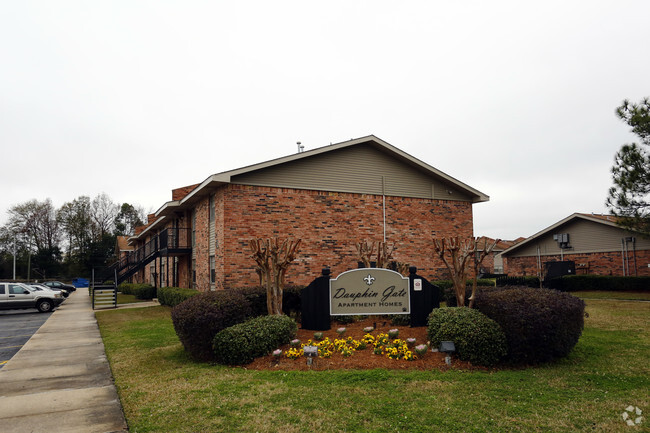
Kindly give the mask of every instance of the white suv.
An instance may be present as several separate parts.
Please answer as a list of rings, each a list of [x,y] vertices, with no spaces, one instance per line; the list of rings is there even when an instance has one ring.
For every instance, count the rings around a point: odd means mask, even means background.
[[[36,308],[40,312],[49,312],[62,303],[64,299],[60,293],[42,290],[38,291],[22,283],[0,282],[0,309],[19,309]]]

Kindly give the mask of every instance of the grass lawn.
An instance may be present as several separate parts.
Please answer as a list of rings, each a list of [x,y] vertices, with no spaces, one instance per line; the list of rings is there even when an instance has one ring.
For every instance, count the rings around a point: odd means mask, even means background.
[[[117,387],[131,432],[308,432],[567,432],[586,431],[595,432],[650,431],[650,420],[646,419],[640,427],[626,427],[620,415],[628,405],[638,406],[650,417],[650,303],[607,300],[588,301],[584,332],[578,344],[569,357],[556,363],[533,368],[492,371],[425,371],[370,370],[309,372],[256,371],[193,362],[187,358],[175,334],[167,307],[103,311],[96,314]]]
[[[630,300],[643,300],[650,301],[650,292],[646,291],[647,292],[628,292],[620,291],[622,292],[608,291],[580,291],[578,292],[571,292],[571,294],[582,299],[607,299]]]

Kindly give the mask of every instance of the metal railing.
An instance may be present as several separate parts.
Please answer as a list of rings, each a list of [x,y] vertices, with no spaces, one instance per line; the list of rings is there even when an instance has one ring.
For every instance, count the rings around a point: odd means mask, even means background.
[[[141,269],[157,257],[162,256],[182,254],[187,254],[191,252],[191,229],[187,228],[170,228],[162,230],[159,234],[154,236],[145,244],[136,250],[127,254],[127,255],[111,266],[111,277],[115,273],[117,276],[117,284],[125,280],[136,272]]]

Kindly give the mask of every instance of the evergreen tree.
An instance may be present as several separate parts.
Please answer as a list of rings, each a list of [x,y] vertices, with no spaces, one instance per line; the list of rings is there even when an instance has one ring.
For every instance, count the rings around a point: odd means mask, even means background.
[[[615,110],[618,117],[631,126],[632,132],[640,138],[640,144],[634,143],[623,145],[620,150],[616,153],[614,165],[611,170],[614,184],[610,189],[606,204],[613,214],[619,218],[619,225],[625,228],[650,235],[650,99],[647,98],[636,104],[626,100]]]

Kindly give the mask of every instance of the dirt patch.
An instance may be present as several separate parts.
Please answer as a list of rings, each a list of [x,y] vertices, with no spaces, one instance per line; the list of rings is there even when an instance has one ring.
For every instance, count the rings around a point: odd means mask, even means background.
[[[313,370],[348,369],[373,369],[378,368],[402,370],[427,370],[438,369],[442,370],[450,368],[445,362],[445,354],[430,351],[412,361],[390,359],[386,356],[373,354],[372,346],[356,351],[349,357],[344,357],[339,353],[335,353],[329,358],[316,358],[311,365],[307,365],[307,359],[303,357],[293,360],[286,357],[285,353],[291,346],[285,345],[279,348],[284,352],[279,358],[270,355],[258,358],[244,368],[258,370],[298,370],[302,371]],[[323,335],[331,340],[341,338],[335,330],[340,327],[345,327],[346,331],[343,337],[351,336],[354,340],[361,340],[366,333],[363,329],[376,324],[376,329],[371,334],[376,337],[380,333],[387,333],[391,329],[397,328],[399,332],[398,338],[405,340],[409,338],[416,338],[416,344],[427,343],[427,327],[394,326],[384,319],[371,317],[360,321],[348,324],[339,324],[332,321],[332,329],[328,331],[323,331]],[[299,329],[296,337],[305,345],[309,339],[314,340],[314,331]],[[452,357],[451,367],[457,369],[477,369],[470,364]]]

